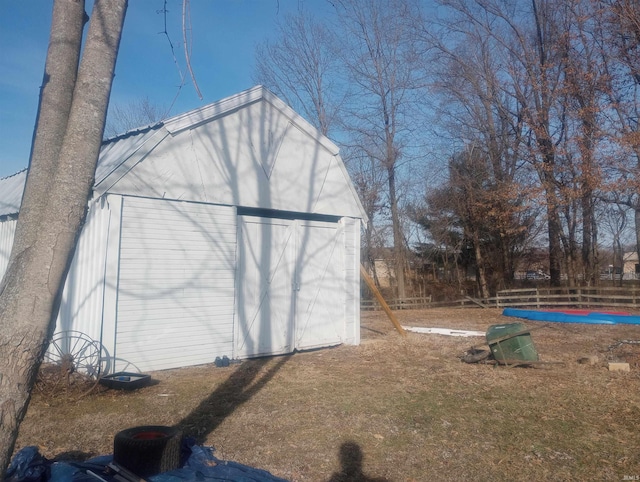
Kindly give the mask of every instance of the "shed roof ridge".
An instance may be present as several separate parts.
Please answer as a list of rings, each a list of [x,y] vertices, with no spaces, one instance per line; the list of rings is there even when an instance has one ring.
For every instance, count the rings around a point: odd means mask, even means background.
[[[122,133],[105,139],[101,143],[101,147],[111,143],[130,137],[145,133],[154,130],[158,129],[164,126],[164,121],[158,121],[158,122],[144,126],[134,128]]]
[[[267,97],[265,94],[266,90],[263,86],[258,85],[251,88],[195,109],[179,114],[164,121],[165,126],[170,133],[174,135],[181,131],[192,128],[215,119],[223,115]]]
[[[27,171],[28,168],[26,167],[21,169],[16,172],[3,177],[0,177],[0,180],[4,180],[18,175],[25,171]]]

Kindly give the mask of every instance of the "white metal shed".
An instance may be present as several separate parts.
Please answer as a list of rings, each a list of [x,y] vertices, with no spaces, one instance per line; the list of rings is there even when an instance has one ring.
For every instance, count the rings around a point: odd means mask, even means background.
[[[108,358],[110,371],[133,370],[148,371],[214,362],[216,357],[245,358],[341,344],[360,343],[359,288],[360,227],[365,215],[336,146],[275,96],[260,86],[148,128],[128,132],[103,144],[87,218],[67,280],[56,331],[77,330],[102,343]],[[16,188],[24,186],[25,172],[0,180],[0,274],[5,271],[17,213]]]

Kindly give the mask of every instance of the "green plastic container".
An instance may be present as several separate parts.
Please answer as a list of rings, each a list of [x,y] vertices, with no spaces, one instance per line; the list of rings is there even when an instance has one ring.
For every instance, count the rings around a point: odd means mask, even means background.
[[[490,326],[486,334],[486,340],[496,361],[505,364],[516,364],[524,362],[534,362],[539,360],[538,354],[533,343],[531,336],[526,326],[522,323],[511,323]]]

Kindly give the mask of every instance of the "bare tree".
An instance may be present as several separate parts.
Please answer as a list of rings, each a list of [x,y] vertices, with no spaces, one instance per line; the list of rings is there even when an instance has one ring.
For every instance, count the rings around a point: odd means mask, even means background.
[[[483,172],[482,192],[473,193],[479,204],[491,208],[491,229],[481,236],[476,258],[485,260],[486,272],[501,273],[503,286],[510,285],[515,267],[516,240],[527,244],[530,240],[521,238],[534,212],[525,208],[527,198],[538,200],[544,212],[552,286],[560,284],[564,274],[572,285],[583,279],[593,285],[598,279],[596,200],[609,199],[633,206],[640,227],[640,147],[638,97],[640,90],[640,9],[634,0],[526,0],[439,0],[447,11],[438,27],[423,17],[422,5],[412,0],[336,0],[340,28],[331,32],[302,15],[287,19],[276,43],[264,44],[258,54],[262,81],[295,105],[306,104],[307,114],[325,132],[329,132],[323,119],[338,117],[322,114],[321,104],[341,107],[340,140],[350,162],[350,170],[379,227],[384,219],[392,229],[398,297],[405,295],[404,271],[407,249],[402,187],[415,172],[413,160],[424,154],[419,137],[429,128],[423,107],[428,75],[435,70],[440,74],[436,82],[443,108],[438,115],[453,147],[440,156],[443,160],[474,148],[474,164]],[[332,52],[331,67],[322,71],[323,63],[321,52]],[[439,54],[436,59],[424,55],[435,40]],[[481,292],[486,295],[493,283],[489,275]],[[451,190],[451,170],[441,169],[450,175],[443,185]],[[606,148],[612,160],[608,165],[603,164]],[[432,34],[439,27],[444,27],[442,38]],[[328,48],[336,37],[340,49]],[[340,103],[326,103],[327,98],[342,99]],[[372,231],[362,239],[373,243]],[[490,232],[491,243],[481,241]],[[342,103],[345,84],[350,88]],[[614,187],[618,195],[606,197]],[[345,71],[339,73],[338,58]],[[385,186],[378,184],[383,173]]]
[[[578,260],[582,261],[586,276],[591,282],[595,282],[595,251],[597,231],[595,227],[594,200],[600,177],[595,157],[599,134],[598,115],[601,107],[603,80],[598,57],[596,23],[593,10],[579,2],[563,2],[556,0],[531,0],[525,3],[508,0],[450,0],[445,3],[456,12],[456,18],[466,24],[465,31],[480,31],[480,38],[492,38],[494,47],[501,51],[505,60],[501,82],[518,105],[517,110],[524,127],[521,143],[520,155],[528,160],[537,174],[544,197],[548,238],[551,285],[560,285],[563,264],[571,282],[575,282]],[[582,228],[582,243],[577,242],[578,228]]]
[[[603,10],[602,20],[604,41],[602,54],[606,65],[609,83],[610,129],[611,138],[616,142],[618,149],[610,158],[610,188],[604,197],[608,202],[626,205],[634,211],[634,217],[636,250],[640,257],[640,106],[638,100],[640,96],[640,8],[635,0],[603,0],[599,3]]]
[[[346,91],[345,73],[337,51],[336,36],[327,26],[318,22],[305,11],[300,11],[295,15],[289,15],[278,25],[276,37],[261,44],[256,49],[256,67],[255,80],[281,97],[301,113],[326,136],[336,132],[340,127],[340,111],[344,106]],[[362,258],[365,265],[371,270],[373,279],[379,285],[374,260],[374,246],[379,245],[377,233],[377,219],[382,207],[382,198],[385,191],[383,175],[378,162],[361,149],[354,149],[347,145],[342,148],[342,156],[349,171],[369,219],[363,238]]]
[[[262,42],[256,49],[256,69],[255,80],[286,100],[293,108],[303,113],[307,119],[325,135],[329,134],[330,130],[336,126],[340,106],[344,95],[339,80],[339,66],[334,44],[333,36],[326,27],[303,10],[294,15],[287,15],[282,23],[278,24],[276,40]]]
[[[56,319],[63,285],[85,214],[103,134],[106,112],[127,4],[127,0],[95,0],[90,25],[76,77],[85,14],[83,2],[75,0],[55,0],[51,32],[40,104],[27,181],[13,247],[7,270],[0,286],[0,479],[3,477],[12,453],[20,424],[26,412],[35,378]]]
[[[425,83],[421,60],[420,38],[417,33],[422,21],[420,9],[412,0],[389,0],[385,1],[363,0],[342,0],[336,3],[340,19],[342,52],[341,59],[346,68],[352,89],[345,117],[345,127],[349,134],[352,146],[362,150],[367,158],[376,160],[386,173],[388,203],[392,227],[398,298],[405,298],[405,272],[406,247],[398,196],[399,166],[411,158],[411,144],[415,142],[415,107],[421,104],[419,94],[424,93]]]
[[[557,13],[551,3],[543,0],[531,0],[530,21],[527,27],[515,25],[502,11],[497,16],[506,22],[510,29],[510,35],[506,42],[514,41],[516,46],[514,53],[514,67],[518,69],[518,77],[514,83],[516,96],[522,107],[522,112],[531,131],[533,141],[530,145],[531,160],[537,171],[545,194],[548,231],[550,280],[552,285],[556,286],[560,285],[561,275],[562,248],[561,242],[562,227],[558,212],[560,203],[556,189],[556,176],[558,156],[557,141],[563,138],[566,127],[563,122],[555,123],[554,119],[563,119],[563,105],[558,102],[560,91],[560,73],[557,49],[553,48],[558,42],[560,33],[554,20]]]
[[[563,57],[562,65],[564,76],[564,87],[569,116],[574,124],[573,132],[566,136],[569,141],[565,156],[571,161],[572,173],[570,177],[575,181],[575,196],[579,201],[576,211],[580,212],[582,233],[581,259],[582,277],[588,284],[596,284],[599,279],[598,272],[596,206],[596,192],[601,188],[602,170],[596,158],[598,145],[602,138],[602,130],[599,126],[602,116],[607,82],[602,55],[601,15],[594,2],[567,1],[566,15],[561,19],[564,35],[559,37],[559,49]],[[567,258],[579,258],[572,247]],[[575,241],[575,236],[569,235],[570,242]]]
[[[417,94],[424,86],[421,77],[423,64],[419,62],[417,27],[422,20],[418,5],[410,0],[387,0],[380,2],[369,0],[342,0],[334,4],[339,20],[337,28],[330,29],[303,12],[287,17],[279,27],[276,40],[259,45],[256,53],[257,73],[255,78],[300,110],[326,135],[333,129],[339,135],[348,168],[354,177],[372,223],[364,237],[365,245],[364,253],[371,253],[375,218],[379,220],[384,197],[391,217],[395,264],[393,271],[396,275],[399,297],[406,297],[404,276],[406,243],[403,231],[399,195],[401,182],[398,167],[414,154],[409,153],[410,133],[416,124],[407,116],[417,104]],[[384,173],[386,188],[379,185],[380,172]]]
[[[376,160],[368,156],[360,149],[347,149],[343,154],[347,166],[349,170],[357,192],[369,220],[364,232],[361,256],[365,267],[369,269],[376,284],[380,286],[379,278],[376,270],[375,259],[375,247],[383,247],[380,236],[376,236],[377,228],[377,218],[383,207],[382,199],[386,184],[384,172]]]
[[[461,223],[470,223],[464,229],[473,239],[482,297],[489,296],[489,287],[495,285],[496,279],[488,279],[486,273],[492,272],[501,275],[501,287],[508,287],[512,284],[515,267],[516,242],[521,243],[526,240],[532,222],[526,206],[533,192],[530,186],[532,179],[522,159],[522,147],[525,142],[525,131],[521,107],[515,98],[508,71],[508,58],[501,44],[494,37],[487,35],[482,26],[470,23],[463,28],[452,19],[453,23],[444,24],[443,38],[433,40],[438,50],[438,63],[434,68],[438,74],[434,89],[441,97],[439,116],[443,121],[442,131],[451,139],[451,144],[458,149],[449,165],[449,176],[446,186],[453,192],[464,191],[462,204],[477,203],[456,211]],[[485,230],[492,242],[479,243],[479,229]]]
[[[155,124],[166,118],[168,111],[166,107],[159,105],[153,103],[147,96],[139,100],[126,104],[114,104],[109,110],[106,121],[105,134],[106,137],[114,137],[136,128],[140,128]]]

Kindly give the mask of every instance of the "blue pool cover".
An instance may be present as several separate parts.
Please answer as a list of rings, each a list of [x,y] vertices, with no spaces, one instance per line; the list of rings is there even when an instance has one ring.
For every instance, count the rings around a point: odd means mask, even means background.
[[[503,312],[504,316],[516,317],[536,321],[541,321],[569,323],[604,324],[610,325],[617,324],[640,324],[640,316],[627,313],[601,312],[581,310],[568,310],[564,311],[558,310],[530,310],[510,308],[505,308]]]

